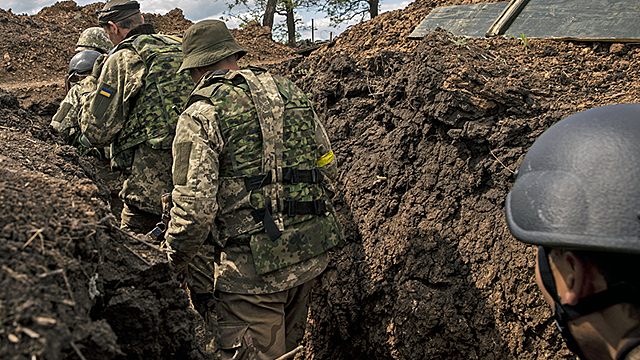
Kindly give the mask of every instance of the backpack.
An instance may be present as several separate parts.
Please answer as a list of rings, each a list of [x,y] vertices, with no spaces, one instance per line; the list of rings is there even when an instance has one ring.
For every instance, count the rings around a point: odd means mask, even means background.
[[[182,107],[185,103],[194,85],[190,76],[187,72],[177,73],[183,58],[180,39],[174,36],[155,34],[146,34],[127,39],[118,45],[118,49],[130,49],[136,52],[142,59],[146,68],[145,85],[131,109],[127,123],[119,133],[116,139],[111,145],[112,169],[119,170],[130,168],[133,162],[134,146],[144,143],[154,149],[171,149],[177,122]]]

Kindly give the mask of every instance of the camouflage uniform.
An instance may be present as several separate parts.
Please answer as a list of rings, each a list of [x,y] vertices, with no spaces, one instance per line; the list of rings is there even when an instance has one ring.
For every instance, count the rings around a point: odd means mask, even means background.
[[[307,97],[286,78],[273,76],[258,67],[245,70],[208,72],[192,92],[188,107],[180,117],[173,146],[174,205],[167,236],[170,245],[176,252],[171,258],[178,272],[186,266],[203,243],[216,247],[217,255],[215,284],[219,342],[223,357],[273,359],[293,349],[304,333],[310,291],[313,279],[323,272],[329,262],[326,251],[342,240],[341,232],[327,193],[338,173],[328,138]]]
[[[125,179],[119,195],[125,204],[122,213],[121,227],[139,233],[145,233],[152,229],[162,214],[161,195],[171,191],[171,147],[177,114],[162,108],[165,104],[160,101],[153,83],[146,87],[149,71],[141,55],[132,44],[145,41],[156,36],[151,25],[143,24],[131,30],[105,62],[98,78],[93,75],[86,78],[83,82],[82,91],[89,93],[84,103],[80,122],[82,133],[95,146],[110,146],[111,166],[113,171],[120,171]],[[180,97],[183,103],[193,82],[183,75],[180,79],[188,79],[189,88],[183,87],[180,93],[173,91],[165,91],[173,96]],[[157,109],[163,110],[160,114],[150,113],[148,108]],[[177,70],[178,63],[169,64],[167,68]],[[181,107],[179,100],[175,105]]]
[[[91,149],[91,144],[81,135],[79,122],[79,118],[82,106],[83,96],[82,88],[79,84],[82,78],[87,76],[92,70],[96,62],[101,56],[99,51],[82,51],[74,55],[69,63],[68,76],[64,79],[67,87],[67,94],[61,103],[58,110],[52,120],[51,125],[63,138],[67,143],[78,148],[82,155]]]
[[[79,117],[82,106],[82,98],[81,85],[77,84],[71,88],[61,103],[58,110],[52,120],[51,125],[67,143],[73,146],[81,145],[84,149],[88,150],[87,143],[80,143],[79,139],[81,136],[79,125]]]

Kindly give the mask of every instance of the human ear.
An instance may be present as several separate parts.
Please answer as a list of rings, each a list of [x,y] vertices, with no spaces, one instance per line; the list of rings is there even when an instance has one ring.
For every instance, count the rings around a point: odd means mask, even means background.
[[[560,270],[564,279],[566,286],[566,290],[564,296],[562,296],[564,302],[570,305],[576,305],[580,299],[589,295],[593,292],[590,290],[594,287],[590,283],[591,279],[588,275],[586,265],[583,260],[574,253],[570,251],[566,251],[561,256],[563,264],[558,267],[564,268]]]
[[[109,20],[108,25],[109,27],[111,32],[114,32],[112,33],[117,34],[119,29],[117,25],[114,22],[110,21]]]

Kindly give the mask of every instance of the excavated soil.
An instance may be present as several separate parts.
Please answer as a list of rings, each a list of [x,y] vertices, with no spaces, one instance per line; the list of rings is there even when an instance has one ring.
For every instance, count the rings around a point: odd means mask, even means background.
[[[438,28],[417,42],[405,38],[434,7],[482,1],[418,0],[402,10],[387,13],[354,27],[305,58],[270,40],[269,32],[257,24],[232,32],[250,52],[242,64],[263,65],[294,80],[314,101],[329,134],[341,169],[335,202],[347,240],[333,251],[332,262],[313,292],[304,350],[296,359],[573,359],[563,346],[534,283],[534,250],[515,241],[506,228],[503,213],[504,200],[514,181],[513,174],[532,142],[547,128],[567,115],[596,106],[639,101],[640,46],[627,44],[562,42],[532,39],[526,43],[519,39],[461,40]],[[165,254],[116,229],[109,208],[109,189],[97,173],[97,160],[65,145],[48,124],[63,96],[62,79],[79,32],[95,23],[94,10],[103,4],[80,7],[68,0],[29,17],[0,10],[0,29],[7,35],[0,42],[0,190],[0,359],[134,359],[149,358],[204,359],[198,327],[202,320],[190,309],[188,297],[173,280]],[[177,9],[165,15],[144,14],[161,32],[183,32],[190,24]]]

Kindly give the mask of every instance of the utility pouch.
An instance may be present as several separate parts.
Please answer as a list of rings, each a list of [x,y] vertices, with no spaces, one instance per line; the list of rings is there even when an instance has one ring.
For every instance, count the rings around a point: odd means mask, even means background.
[[[285,228],[279,237],[273,241],[266,231],[251,235],[250,246],[256,271],[260,275],[286,267],[309,259],[325,252],[336,245],[341,239],[341,234],[333,214],[325,216],[316,216],[305,222],[299,224],[294,228]]]

